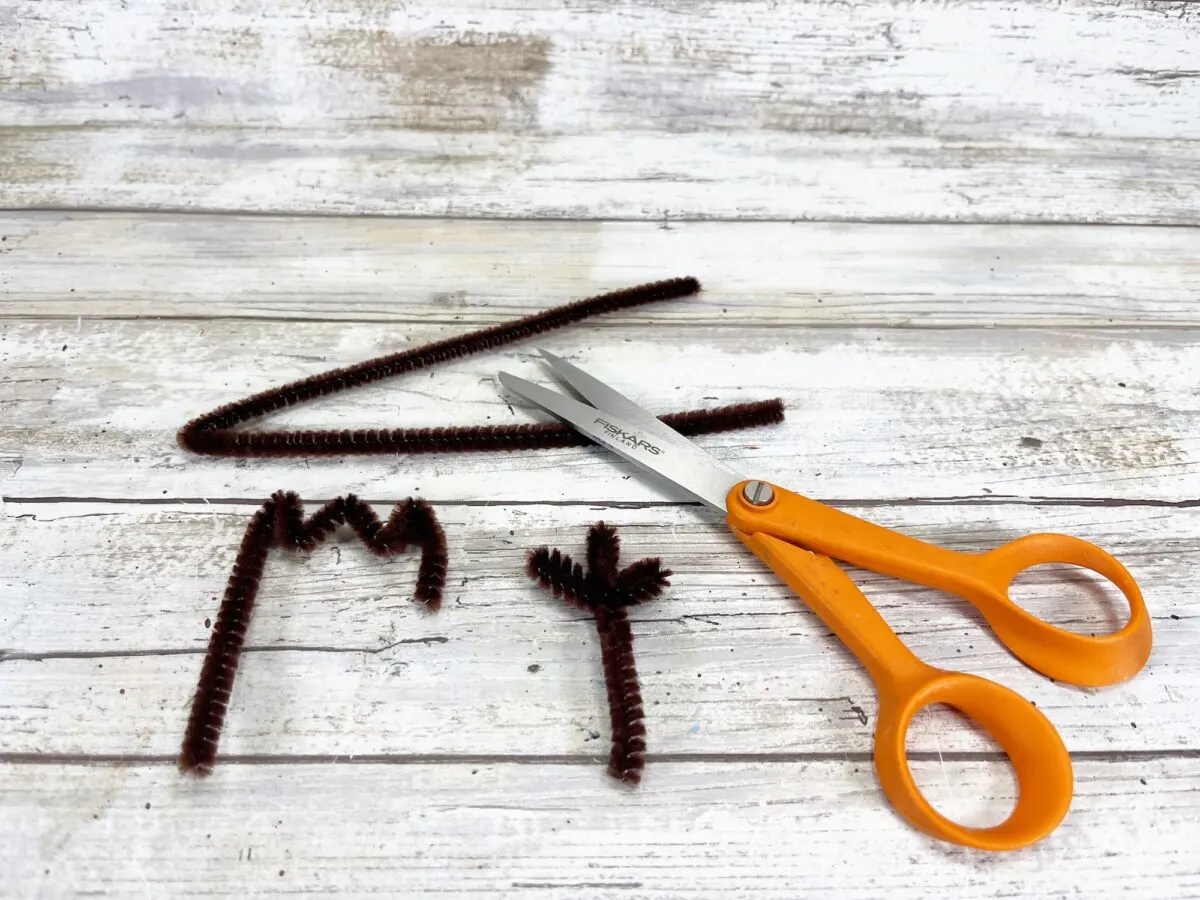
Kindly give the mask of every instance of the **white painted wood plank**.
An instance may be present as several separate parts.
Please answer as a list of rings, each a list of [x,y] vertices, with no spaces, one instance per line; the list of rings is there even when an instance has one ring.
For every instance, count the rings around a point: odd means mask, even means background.
[[[1200,397],[1196,393],[1199,336],[1193,331],[786,329],[733,326],[594,328],[586,323],[501,352],[459,360],[440,369],[329,397],[268,419],[264,425],[332,428],[505,423],[541,420],[537,411],[506,405],[493,380],[498,369],[546,379],[532,351],[537,344],[563,354],[657,412],[780,397],[788,404],[783,425],[703,438],[702,443],[737,467],[779,478],[801,491],[823,497],[886,498],[1002,495],[1187,500],[1200,496]],[[6,497],[239,498],[259,501],[280,486],[317,499],[350,491],[385,501],[418,492],[431,499],[598,501],[676,499],[598,447],[518,454],[441,455],[285,461],[210,459],[186,453],[176,446],[176,430],[191,418],[252,392],[461,332],[456,324],[425,327],[397,323],[117,322],[86,320],[10,321],[0,335],[5,381],[0,384],[0,489]]]
[[[975,0],[958,4],[711,2],[696,10],[663,0],[564,6],[547,0],[412,2],[402,8],[333,0],[277,4],[267,16],[259,3],[135,0],[115,6],[102,0],[14,1],[3,9],[10,27],[0,107],[0,203],[9,206],[123,206],[467,216],[704,217],[991,219],[1196,223],[1200,199],[1196,5],[1187,3],[1022,0],[1004,5]]]
[[[927,898],[1130,896],[1175,900],[1195,896],[1200,880],[1193,840],[1200,808],[1200,765],[1192,759],[1079,762],[1076,799],[1064,824],[1041,843],[1018,853],[990,855],[934,842],[904,825],[887,807],[867,762],[664,764],[638,792],[617,789],[577,766],[467,764],[463,765],[228,767],[203,784],[187,780],[166,767],[1,766],[0,787],[7,815],[0,817],[0,854],[12,891],[38,896],[107,892],[122,896],[203,897],[333,894],[342,897],[492,897],[629,900],[684,896],[746,898]],[[921,762],[915,772],[937,804],[978,821],[997,819],[1006,807],[1006,789],[977,764]]]
[[[663,278],[695,275],[705,287],[699,295],[603,317],[597,325],[660,322],[682,325],[748,322],[777,325],[1021,326],[1129,326],[1194,325],[1200,321],[1200,228],[778,223],[496,222],[464,220],[333,219],[66,213],[0,214],[0,316],[317,318],[397,321],[453,320],[464,327],[501,322],[595,294]]]
[[[320,548],[307,560],[276,551],[268,565],[221,752],[252,755],[569,754],[600,759],[609,747],[608,713],[594,625],[585,616],[530,582],[524,572],[524,553],[544,543],[581,556],[587,527],[600,518],[620,529],[626,561],[658,555],[674,573],[668,594],[632,612],[651,754],[868,752],[878,712],[875,691],[862,669],[813,616],[719,524],[685,508],[494,507],[439,505],[451,552],[446,608],[429,615],[410,602],[416,555],[382,563],[349,540]],[[212,621],[253,506],[10,504],[0,527],[0,610],[6,654],[0,662],[0,753],[170,755],[177,753]],[[1124,685],[1089,691],[1052,683],[1011,658],[970,607],[952,598],[857,571],[854,576],[915,653],[938,666],[969,671],[1009,684],[1047,711],[1073,752],[1173,750],[1194,746],[1200,703],[1193,659],[1200,628],[1198,533],[1200,520],[1193,510],[1001,505],[849,508],[852,512],[941,545],[978,551],[1034,530],[1072,533],[1110,550],[1138,577],[1156,626],[1155,648],[1148,667]],[[1064,582],[1057,571],[1023,577],[1016,597],[1026,608],[1072,630],[1105,634],[1124,620],[1124,601],[1099,581]],[[912,728],[911,747],[930,753],[990,749],[984,737],[929,713]]]

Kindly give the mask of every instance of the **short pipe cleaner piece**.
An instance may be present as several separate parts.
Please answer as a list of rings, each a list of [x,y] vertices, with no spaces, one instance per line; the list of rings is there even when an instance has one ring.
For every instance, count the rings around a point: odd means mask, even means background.
[[[238,431],[235,427],[273,412],[317,398],[507,345],[599,314],[693,294],[701,288],[696,278],[685,277],[645,284],[564,305],[507,323],[301,379],[220,407],[187,423],[178,433],[178,443],[190,452],[223,457],[277,457],[449,452],[472,452],[541,449],[588,445],[588,439],[558,422],[516,425],[424,428],[380,428],[349,430],[298,430]],[[661,420],[688,437],[778,423],[783,420],[783,403],[776,399],[663,415]]]
[[[587,570],[557,549],[539,548],[528,554],[527,569],[529,576],[543,586],[593,615],[599,638],[610,710],[612,744],[607,771],[611,776],[633,786],[640,783],[644,766],[646,748],[643,704],[633,648],[633,636],[626,613],[627,607],[659,596],[669,584],[670,571],[662,568],[660,559],[643,559],[618,571],[620,548],[616,530],[599,521],[589,529],[587,541]]]
[[[421,545],[421,557],[414,597],[431,610],[440,607],[447,570],[446,538],[431,507],[423,500],[409,499],[395,505],[386,523],[381,522],[369,505],[353,495],[333,499],[305,521],[300,498],[293,492],[276,492],[253,516],[245,532],[213,629],[182,745],[179,767],[182,772],[204,776],[211,773],[216,759],[218,744],[247,630],[269,550],[273,545],[309,553],[342,523],[350,527],[372,553],[384,557],[404,552],[409,543]]]

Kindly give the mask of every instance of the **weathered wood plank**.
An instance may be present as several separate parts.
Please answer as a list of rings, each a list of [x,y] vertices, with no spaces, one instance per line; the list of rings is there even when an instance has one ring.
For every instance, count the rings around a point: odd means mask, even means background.
[[[310,894],[648,898],[680,893],[737,897],[1132,894],[1178,900],[1200,891],[1192,846],[1197,818],[1197,465],[1197,229],[979,225],[964,222],[1200,223],[1196,4],[1091,0],[841,5],[629,0],[564,9],[548,0],[382,5],[336,0],[281,4],[21,1],[0,8],[0,205],[383,214],[381,220],[27,213],[0,220],[0,799],[0,869],[18,894]],[[1021,668],[961,604],[856,572],[893,627],[927,660],[1003,680],[1042,706],[1076,754],[1077,802],[1065,826],[1038,849],[989,859],[935,844],[899,823],[879,793],[869,761],[876,697],[860,666],[712,519],[693,507],[621,508],[663,496],[599,450],[478,457],[235,463],[191,458],[174,447],[173,432],[188,417],[256,389],[617,286],[686,272],[706,282],[704,296],[610,318],[544,341],[659,409],[783,395],[790,418],[782,428],[704,439],[717,452],[882,523],[967,550],[1043,528],[1082,535],[1116,552],[1142,582],[1156,622],[1155,656],[1133,682],[1097,692],[1064,688]],[[170,766],[235,545],[256,502],[280,486],[314,500],[355,489],[380,504],[417,491],[435,499],[451,540],[451,593],[443,612],[423,616],[408,600],[416,558],[379,562],[351,543],[326,544],[311,560],[272,558],[214,778],[197,785]],[[642,790],[618,790],[602,772],[609,730],[593,626],[522,576],[523,551],[541,542],[578,550],[585,526],[600,516],[620,526],[629,555],[661,554],[676,569],[670,594],[634,616],[653,755]],[[294,411],[273,421],[327,427],[533,420],[497,397],[494,370],[536,371],[526,346]],[[910,736],[918,779],[942,809],[994,821],[1012,800],[1009,772],[981,737],[942,715],[923,715]],[[1027,606],[1079,630],[1104,630],[1114,617],[1093,587],[1035,575],[1020,592]],[[937,220],[938,226],[675,221],[679,219]]]
[[[574,5],[570,10],[548,0],[417,2],[399,8],[334,0],[278,4],[265,16],[256,3],[134,0],[116,6],[99,0],[19,1],[6,6],[9,42],[0,74],[0,203],[9,206],[115,206],[472,216],[856,218],[1197,223],[1200,206],[1200,136],[1194,111],[1200,103],[1194,49],[1200,21],[1195,4],[1028,0],[1000,5],[978,0],[958,4],[710,2],[697,11],[663,0]]]
[[[1041,326],[1172,326],[1200,324],[1200,229],[1069,226],[990,226],[733,222],[699,223],[573,222],[275,218],[65,213],[0,215],[0,316],[317,318],[406,322],[451,320],[465,327],[503,321],[616,288],[685,274],[700,277],[705,290],[695,297],[606,316],[597,325],[661,322],[683,325],[748,322],[760,325]]]
[[[467,764],[463,765],[228,767],[203,784],[183,779],[167,767],[0,766],[0,792],[7,814],[0,818],[0,856],[12,889],[24,895],[106,893],[168,897],[274,896],[329,893],[342,897],[490,897],[631,900],[681,896],[874,900],[883,894],[907,900],[950,894],[968,900],[997,897],[1063,898],[1123,895],[1169,900],[1194,897],[1200,882],[1193,832],[1200,809],[1200,763],[1193,759],[1079,762],[1074,807],[1058,830],[1036,846],[1014,854],[985,855],[932,841],[909,828],[891,812],[875,784],[869,762],[663,764],[638,793],[617,789],[577,766]],[[992,779],[990,769],[951,761],[916,763],[914,773],[940,807],[973,821],[995,821],[1011,801],[1010,787]]]
[[[525,552],[544,543],[581,555],[587,526],[601,518],[619,528],[627,560],[659,555],[674,573],[667,595],[632,611],[652,753],[868,752],[878,711],[874,688],[859,665],[804,607],[719,524],[687,508],[611,509],[530,505],[519,508],[439,505],[451,552],[446,608],[430,615],[410,603],[416,556],[381,563],[351,540],[323,546],[306,561],[277,551],[269,562],[227,726],[222,752],[233,754],[573,754],[602,757],[608,746],[607,709],[595,630],[588,618],[531,583],[523,572]],[[120,506],[98,504],[10,505],[0,524],[0,606],[6,653],[0,660],[0,752],[171,755],[177,751],[208,636],[251,506],[214,505]],[[1191,510],[1001,505],[849,508],[852,512],[945,546],[978,551],[1034,530],[1069,532],[1108,548],[1138,577],[1155,621],[1157,643],[1149,665],[1130,683],[1095,691],[1053,684],[1013,659],[966,603],[857,571],[854,575],[913,651],[934,664],[995,678],[1032,698],[1055,721],[1072,751],[1173,750],[1192,746],[1200,720],[1194,657],[1200,611],[1192,586],[1200,579],[1200,518]],[[1016,596],[1027,609],[1072,630],[1106,634],[1124,621],[1124,601],[1102,582],[1063,580],[1060,572],[1037,571],[1022,579]],[[930,714],[913,728],[910,745],[923,752],[989,749],[982,735]]]
[[[656,411],[779,397],[787,402],[787,421],[779,426],[704,438],[702,443],[735,465],[790,481],[795,489],[825,497],[888,498],[1006,495],[1191,500],[1200,495],[1200,397],[1196,393],[1199,336],[1193,331],[790,329],[726,326],[597,328],[587,324],[544,336],[536,343],[566,355]],[[196,457],[177,448],[175,432],[184,422],[214,407],[294,379],[461,332],[457,325],[149,321],[9,321],[0,336],[5,381],[0,383],[0,486],[7,497],[238,498],[258,501],[280,486],[317,499],[351,491],[373,499],[392,500],[417,491],[431,499],[594,501],[676,499],[600,448],[505,454],[241,462]],[[266,420],[273,427],[380,427],[539,421],[540,413],[505,403],[494,382],[498,369],[545,379],[528,342],[514,349],[456,361],[438,370],[329,397]]]

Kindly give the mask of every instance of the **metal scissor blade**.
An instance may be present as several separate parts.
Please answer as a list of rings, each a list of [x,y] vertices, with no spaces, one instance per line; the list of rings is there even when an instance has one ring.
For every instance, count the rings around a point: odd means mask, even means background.
[[[630,423],[652,432],[670,442],[682,441],[691,444],[688,440],[664,424],[652,413],[597,379],[565,360],[539,347],[538,351],[554,372],[594,406],[620,416]]]
[[[655,415],[591,375],[563,359],[547,351],[539,349],[541,355],[559,377],[565,381],[589,403],[598,408],[618,416],[627,422],[655,435],[659,442],[675,447],[682,453],[690,454],[714,467],[741,479],[742,475],[663,422]]]
[[[592,440],[606,447],[626,459],[679,487],[711,506],[724,511],[728,494],[744,477],[720,463],[681,435],[682,445],[665,440],[656,433],[611,412],[584,404],[510,374],[501,372],[498,377],[505,388],[550,412]]]

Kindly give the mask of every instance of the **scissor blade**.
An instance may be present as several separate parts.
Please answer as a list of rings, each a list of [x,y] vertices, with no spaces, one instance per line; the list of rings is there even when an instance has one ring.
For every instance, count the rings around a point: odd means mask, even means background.
[[[592,440],[606,447],[625,459],[663,478],[717,509],[726,510],[726,495],[745,477],[724,466],[682,436],[683,446],[664,440],[657,434],[611,412],[584,404],[510,374],[501,372],[498,379],[506,389],[545,409]]]
[[[652,432],[670,442],[692,442],[664,424],[652,413],[589,374],[558,356],[539,348],[538,351],[554,372],[594,406],[620,416],[630,423]]]
[[[660,441],[694,457],[741,480],[743,476],[662,421],[651,412],[593,376],[563,359],[540,348],[540,353],[556,374],[565,381],[589,403],[598,408],[616,415],[628,422],[653,434]]]

